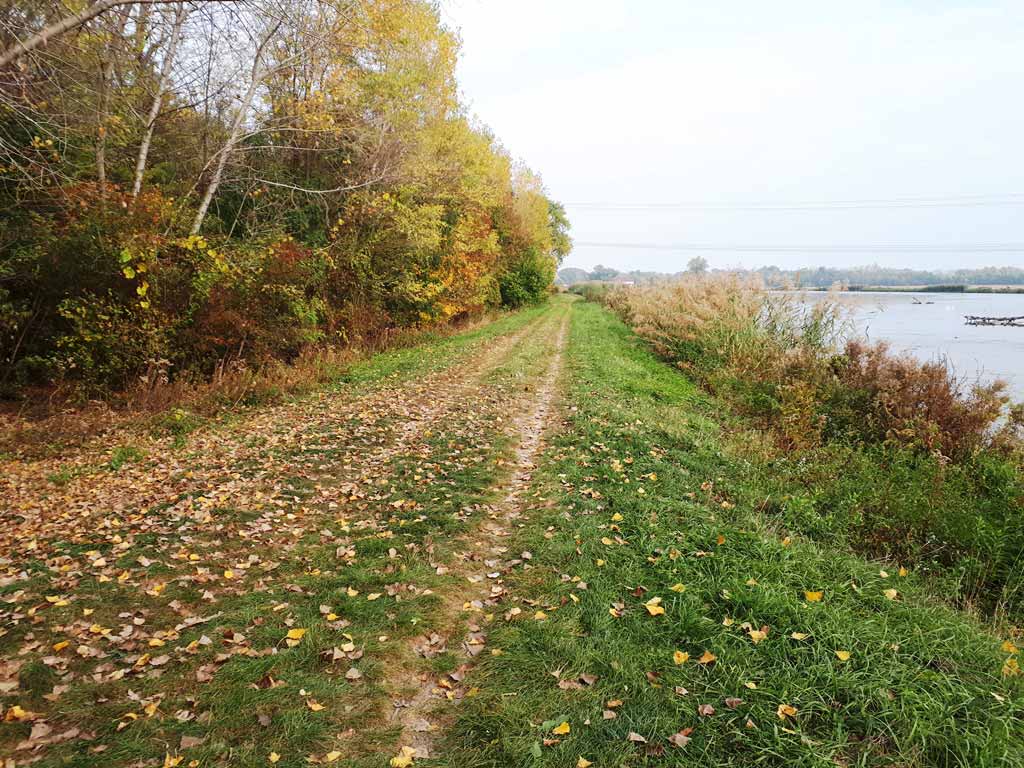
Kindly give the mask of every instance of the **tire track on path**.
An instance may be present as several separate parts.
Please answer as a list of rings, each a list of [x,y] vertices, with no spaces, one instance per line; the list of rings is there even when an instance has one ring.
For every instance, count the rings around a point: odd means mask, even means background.
[[[556,406],[570,314],[566,310],[561,319],[546,370],[531,397],[520,398],[509,432],[516,440],[509,474],[494,490],[497,501],[480,524],[459,538],[455,545],[457,563],[452,567],[451,574],[466,586],[460,591],[452,589],[442,594],[438,612],[444,625],[463,626],[452,634],[464,631],[457,650],[460,666],[449,677],[459,683],[471,668],[474,659],[486,647],[486,632],[478,617],[483,612],[496,610],[505,596],[502,575],[529,560],[529,552],[509,559],[507,543],[524,512],[524,495],[529,489],[538,456],[543,449],[545,436],[549,431]],[[428,675],[418,675],[408,666],[395,666],[384,686],[394,691],[392,720],[400,729],[399,754],[421,759],[435,756],[436,743],[444,724],[451,721],[451,713],[440,711],[439,705],[449,699],[449,687]],[[424,641],[435,648],[449,647],[449,638],[442,638],[435,633],[434,637],[415,640],[413,652],[424,656]],[[468,612],[470,617],[462,622],[459,617]]]

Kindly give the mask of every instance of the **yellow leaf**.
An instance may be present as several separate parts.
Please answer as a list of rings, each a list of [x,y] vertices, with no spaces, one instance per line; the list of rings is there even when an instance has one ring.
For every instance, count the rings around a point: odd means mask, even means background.
[[[1015,677],[1021,675],[1021,668],[1017,659],[1011,656],[1006,659],[1002,668],[1002,675],[1005,677]]]
[[[366,599],[369,601],[374,601],[380,598],[381,597],[381,593],[370,593],[372,594],[368,594]]]
[[[895,600],[898,595],[898,591],[895,589],[887,589],[882,592],[888,600]]]
[[[793,640],[801,641],[806,640],[810,635],[805,633],[797,632],[793,632],[790,636]]]
[[[1008,641],[1004,641],[1002,645],[1001,644],[1001,649],[1005,652],[1012,655],[1018,653],[1019,649],[1012,642]]]
[[[577,762],[576,768],[588,768],[594,764],[583,757],[580,757]]]
[[[408,768],[413,765],[413,762],[416,752],[414,748],[407,746],[402,746],[399,754],[391,759],[389,765],[393,768]]]
[[[332,763],[337,761],[341,756],[341,752],[334,750],[327,753],[324,757],[324,761],[328,763]]]
[[[35,713],[28,711],[17,705],[12,705],[7,711],[3,718],[5,722],[18,721],[25,721],[34,719],[36,717]]]
[[[807,602],[820,602],[823,597],[823,591],[805,591],[805,598]]]
[[[745,687],[752,690],[756,690],[757,686],[755,682],[751,681],[748,681],[744,683]]]
[[[311,711],[315,712],[322,711],[325,707],[320,703],[313,699],[308,699],[306,702],[307,706]]]
[[[563,721],[563,722],[552,729],[552,734],[557,735],[565,735],[569,733],[571,729],[570,725],[567,721]]]
[[[904,567],[900,567],[898,574],[901,577],[906,577],[908,574],[908,570]]]
[[[701,657],[698,659],[698,663],[705,665],[716,661],[717,657],[709,651],[705,650]]]
[[[652,616],[657,616],[665,613],[665,609],[660,605],[662,601],[661,596],[652,598],[644,604],[648,612]]]
[[[755,645],[766,638],[768,636],[765,632],[758,630],[750,630],[748,634],[751,640]]]
[[[293,628],[288,631],[287,636],[288,639],[301,640],[307,632],[307,628]]]
[[[680,650],[676,650],[673,655],[673,660],[676,665],[680,665],[685,663],[689,658],[689,654]]]
[[[347,590],[346,594],[350,597],[354,597],[358,596],[359,592],[350,586]]]
[[[686,586],[681,583],[676,583],[669,589],[674,592],[681,593],[686,590]]]
[[[63,650],[69,646],[70,642],[68,640],[64,640],[54,644],[53,647],[54,652],[59,652]]]
[[[227,569],[223,571],[223,578],[229,580],[234,579],[234,574],[233,570]]]
[[[727,616],[727,617],[723,618],[722,625],[728,627],[733,625],[735,621],[731,618]]]
[[[595,563],[597,567],[602,567],[605,565],[605,561],[602,559],[597,559],[596,558]]]
[[[603,544],[607,546],[612,546],[615,542],[611,539],[607,537],[602,537],[601,542]]]
[[[619,522],[623,520],[623,516],[619,513],[617,512],[612,516],[611,520],[615,522]]]
[[[777,709],[777,714],[780,720],[785,720],[788,718],[795,717],[798,713],[798,709],[788,704],[780,704]]]
[[[718,545],[721,545],[725,543],[726,539],[727,538],[723,535],[719,534],[717,537],[716,541]]]
[[[273,764],[278,762],[281,756],[275,752],[271,752],[268,757],[268,761]]]
[[[540,621],[547,619],[547,615],[543,610],[539,610],[535,612],[534,617],[535,620]]]
[[[849,660],[851,656],[851,652],[844,650],[836,650],[835,654],[839,660],[845,662]]]

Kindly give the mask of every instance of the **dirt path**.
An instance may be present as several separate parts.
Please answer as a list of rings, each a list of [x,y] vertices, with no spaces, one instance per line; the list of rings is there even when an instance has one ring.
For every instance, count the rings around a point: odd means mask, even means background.
[[[521,398],[509,426],[509,433],[514,436],[515,446],[507,477],[493,490],[497,500],[481,523],[456,541],[453,575],[464,587],[442,594],[439,612],[442,624],[455,627],[448,638],[434,633],[432,637],[417,639],[412,650],[420,655],[427,649],[447,648],[455,652],[460,662],[452,678],[459,682],[469,671],[475,658],[486,648],[487,635],[479,615],[498,609],[505,595],[502,575],[529,560],[529,552],[510,557],[506,543],[523,513],[523,495],[527,491],[556,407],[558,382],[561,373],[568,323],[567,313],[561,321],[545,373],[535,387],[529,388],[528,396]],[[429,674],[416,675],[408,664],[394,668],[386,683],[395,692],[393,720],[401,727],[400,748],[416,758],[434,757],[438,736],[452,715],[442,708],[450,699],[447,688],[436,684]],[[452,639],[460,640],[455,648]],[[469,619],[459,619],[469,613]]]
[[[559,301],[528,323],[479,343],[422,376],[386,377],[358,397],[335,391],[250,414],[228,427],[193,432],[184,451],[161,439],[146,442],[147,459],[112,471],[104,465],[110,451],[99,444],[58,460],[3,463],[0,496],[0,706],[18,705],[31,714],[29,725],[0,731],[0,745],[55,765],[81,747],[104,750],[109,765],[143,765],[137,758],[152,746],[154,757],[203,746],[180,732],[199,717],[212,745],[231,742],[233,765],[265,765],[271,751],[316,754],[373,757],[392,750],[396,731],[406,746],[428,755],[444,718],[434,708],[464,693],[431,685],[424,667],[440,647],[458,646],[459,676],[486,646],[486,615],[505,594],[501,575],[525,561],[506,551],[554,405],[570,308]],[[253,727],[251,709],[223,706],[225,696],[245,698],[286,685],[290,677],[307,683],[273,706]],[[120,730],[130,727],[153,737],[124,743]],[[51,477],[62,466],[82,469],[58,485]],[[274,674],[253,671],[259,659],[273,659]],[[310,722],[303,728],[278,728],[276,720]],[[27,671],[46,681],[26,688]],[[132,745],[132,757],[115,752],[121,743]],[[299,654],[308,642],[318,652]]]
[[[105,469],[109,445],[94,445],[72,456],[35,461],[4,461],[0,467],[0,551],[13,551],[28,544],[44,555],[50,538],[72,543],[95,541],[97,533],[121,529],[127,516],[160,511],[171,526],[206,519],[209,510],[229,501],[232,507],[296,506],[296,499],[282,479],[295,474],[333,485],[376,475],[391,458],[408,451],[422,431],[462,407],[466,394],[533,330],[535,323],[498,338],[426,376],[399,382],[385,381],[365,395],[354,398],[341,391],[260,411],[228,430],[210,429],[191,436],[187,451],[173,451],[170,438],[140,443],[149,460],[127,465],[113,474]],[[304,499],[303,503],[331,503],[330,495]],[[63,474],[70,478],[56,485],[53,480]]]

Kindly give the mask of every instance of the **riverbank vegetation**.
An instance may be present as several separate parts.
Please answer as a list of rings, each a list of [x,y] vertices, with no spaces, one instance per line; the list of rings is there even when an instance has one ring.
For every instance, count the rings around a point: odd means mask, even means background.
[[[748,461],[766,496],[759,501],[767,515],[783,517],[810,535],[847,542],[853,550],[927,571],[943,581],[958,602],[993,611],[1019,613],[1024,586],[1020,565],[1024,560],[1024,487],[1022,440],[1024,410],[1009,403],[1002,384],[973,384],[960,379],[941,363],[924,363],[891,352],[884,344],[870,344],[849,336],[839,305],[827,301],[803,302],[796,296],[769,293],[759,282],[741,277],[695,278],[646,288],[606,291],[602,299],[660,354],[729,406],[735,417],[736,438],[731,449]]]
[[[15,2],[4,9],[0,46],[12,55],[0,71],[0,394],[44,401],[128,393],[131,400],[160,387],[248,380],[253,369],[334,354],[326,350],[380,344],[410,328],[436,327],[479,315],[490,308],[520,306],[545,296],[569,244],[564,210],[548,198],[538,175],[514,162],[491,134],[469,116],[454,81],[458,38],[440,22],[438,7],[428,1],[240,0],[236,2],[119,3],[28,50],[32,35],[63,19],[64,3]]]

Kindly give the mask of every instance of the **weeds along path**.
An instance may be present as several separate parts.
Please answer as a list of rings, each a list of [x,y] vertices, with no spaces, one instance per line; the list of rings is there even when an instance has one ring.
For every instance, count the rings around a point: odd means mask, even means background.
[[[467,693],[462,684],[476,657],[487,648],[487,626],[505,598],[504,575],[524,564],[531,556],[529,552],[511,553],[508,545],[524,512],[524,499],[554,412],[568,326],[568,313],[562,314],[556,334],[541,349],[543,371],[535,385],[527,385],[515,402],[507,433],[514,443],[509,462],[504,466],[505,476],[491,489],[490,496],[497,501],[486,506],[486,516],[452,543],[450,565],[441,568],[450,578],[435,614],[438,631],[415,638],[403,664],[397,665],[388,674],[387,686],[393,691],[393,720],[401,727],[399,755],[419,759],[433,757],[440,730],[453,719],[446,706]],[[439,678],[431,667],[416,659],[430,659],[447,651],[457,665]]]
[[[515,516],[515,494],[525,484],[550,402],[568,303],[558,300],[546,308],[512,318],[453,352],[429,345],[418,350],[406,376],[377,376],[359,397],[338,391],[256,413],[224,429],[199,431],[177,452],[167,440],[146,443],[147,459],[109,470],[109,451],[95,447],[63,462],[80,469],[59,486],[44,476],[57,468],[45,462],[4,464],[0,540],[0,649],[0,751],[42,766],[64,764],[74,754],[109,765],[177,764],[178,757],[225,765],[300,765],[351,758],[350,765],[376,765],[394,746],[397,727],[389,719],[396,688],[395,670],[404,670],[414,639],[449,631],[457,599],[466,597],[465,575],[481,586],[488,579],[465,568],[483,569],[470,548],[488,536],[491,548]],[[498,595],[480,594],[479,605]],[[483,643],[471,635],[467,648]]]

